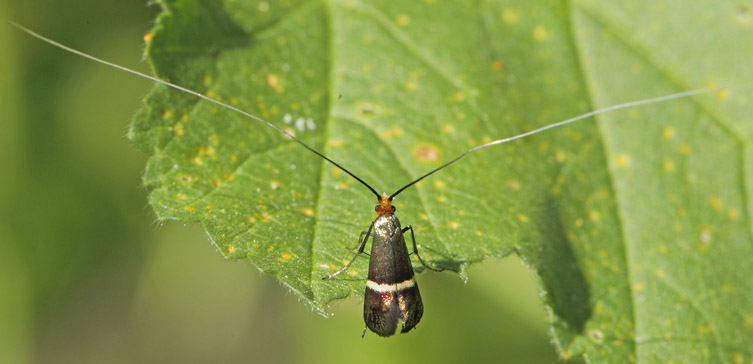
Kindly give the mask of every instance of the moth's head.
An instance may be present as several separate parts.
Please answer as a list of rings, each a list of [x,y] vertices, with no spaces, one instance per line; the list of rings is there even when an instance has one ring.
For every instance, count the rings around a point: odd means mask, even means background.
[[[377,213],[377,217],[382,216],[386,216],[391,215],[396,211],[395,207],[391,205],[391,200],[389,196],[385,195],[379,198],[379,201],[375,208],[375,212]]]

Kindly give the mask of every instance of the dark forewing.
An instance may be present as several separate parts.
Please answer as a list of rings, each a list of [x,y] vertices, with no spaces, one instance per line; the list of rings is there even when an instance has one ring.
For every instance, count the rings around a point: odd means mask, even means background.
[[[397,300],[393,292],[382,293],[366,288],[364,307],[364,321],[369,329],[379,335],[385,337],[393,335],[396,331],[397,327],[397,323],[400,317]]]
[[[423,306],[422,301],[417,284],[414,283],[412,287],[403,289],[398,292],[398,305],[399,305],[403,322],[401,333],[405,333],[409,331],[417,325],[421,318],[423,313]]]
[[[394,334],[399,320],[403,321],[402,333],[412,329],[419,321],[423,312],[423,307],[419,292],[414,279],[414,274],[399,221],[394,215],[380,216],[374,223],[374,228],[368,278],[364,306],[364,320],[369,329],[381,336],[390,336]]]

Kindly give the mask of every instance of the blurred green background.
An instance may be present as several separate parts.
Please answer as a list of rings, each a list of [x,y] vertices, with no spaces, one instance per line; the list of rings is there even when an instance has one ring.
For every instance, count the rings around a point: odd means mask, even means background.
[[[312,312],[272,278],[264,276],[248,263],[224,261],[210,244],[199,225],[157,224],[139,179],[147,157],[125,138],[130,118],[151,86],[150,82],[93,63],[48,46],[6,24],[13,20],[63,43],[148,74],[148,67],[142,60],[143,39],[159,9],[143,1],[66,1],[34,0],[22,2],[0,1],[0,13],[5,21],[0,28],[0,107],[2,111],[0,196],[2,217],[0,228],[0,363],[46,362],[71,363],[152,362],[374,362],[397,361],[546,363],[558,361],[547,332],[546,312],[539,301],[536,279],[514,256],[472,267],[467,285],[452,273],[426,273],[418,277],[426,308],[422,323],[412,333],[382,340],[369,332],[364,340],[360,296],[333,304],[330,319]]]

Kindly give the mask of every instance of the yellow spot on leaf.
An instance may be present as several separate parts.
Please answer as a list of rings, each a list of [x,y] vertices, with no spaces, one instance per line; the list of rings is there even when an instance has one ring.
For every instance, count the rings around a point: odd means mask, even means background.
[[[494,61],[491,66],[492,70],[497,71],[495,72],[500,72],[503,70],[503,66],[502,62],[498,61]]]
[[[745,328],[749,328],[753,327],[753,316],[746,316],[744,322],[744,326]]]
[[[328,143],[332,148],[340,148],[344,145],[342,141],[338,139],[330,139]]]
[[[691,150],[690,146],[689,146],[685,144],[679,147],[679,152],[684,155],[686,155],[690,154]]]
[[[520,190],[520,186],[521,188],[519,181],[512,179],[511,180],[507,180],[505,183],[506,186],[514,190]]]
[[[539,25],[539,26],[534,27],[532,34],[534,40],[538,41],[542,41],[546,39],[548,36],[548,31],[544,27]]]
[[[416,90],[417,86],[417,83],[414,81],[409,81],[405,83],[405,89],[408,91],[412,91]]]
[[[396,24],[401,27],[404,27],[411,23],[410,22],[411,20],[409,16],[402,14],[400,15],[398,15],[396,19]]]
[[[665,272],[661,269],[656,271],[656,276],[660,278],[663,278],[665,276]]]
[[[564,161],[566,156],[564,152],[560,150],[558,150],[554,152],[555,161],[562,162]]]
[[[519,214],[518,217],[519,221],[524,222],[528,222],[528,217],[525,215]]]
[[[228,244],[225,248],[226,253],[228,254],[232,254],[236,249],[236,247],[234,245],[230,244]]]
[[[732,355],[732,359],[734,363],[742,363],[743,361],[743,355],[739,353],[735,353]]]
[[[517,22],[518,18],[518,14],[515,10],[509,9],[505,10],[501,13],[501,19],[504,23],[509,24],[513,24]]]
[[[737,209],[735,208],[730,208],[732,209],[728,210],[727,215],[729,219],[734,220],[739,216],[739,213]]]
[[[675,166],[674,162],[668,160],[663,162],[663,170],[668,173],[672,172],[675,170]]]
[[[451,221],[450,223],[449,221],[449,227],[453,229],[457,229],[460,225],[459,223],[455,221]]]
[[[594,309],[594,313],[598,314],[602,314],[604,310],[604,306],[603,306],[602,302],[597,302]]]
[[[282,92],[283,88],[280,81],[278,77],[274,74],[269,73],[265,75],[265,80],[267,84],[277,92]]]
[[[422,162],[436,162],[439,158],[439,153],[438,149],[434,146],[429,144],[422,144],[414,149],[414,154],[417,159]]]
[[[720,90],[716,93],[718,101],[723,101],[727,99],[728,97],[729,92],[728,89],[725,88]]]
[[[247,217],[247,221],[251,223],[255,223],[256,219],[253,217]]]
[[[675,129],[672,127],[666,127],[662,130],[662,134],[661,134],[664,139],[672,139],[675,135]]]
[[[309,216],[313,216],[314,214],[314,213],[313,209],[309,208],[304,208],[302,211],[304,215]]]
[[[722,206],[722,203],[717,196],[712,196],[709,200],[709,202],[713,209],[717,211],[721,210]]]
[[[627,167],[630,163],[630,157],[625,154],[620,154],[616,156],[615,161],[616,166],[622,168]]]
[[[152,33],[146,33],[143,37],[144,42],[148,43],[152,41],[154,36],[153,35]]]
[[[445,203],[447,200],[447,198],[445,196],[441,195],[437,197],[436,200],[441,203]]]
[[[446,185],[447,184],[443,181],[441,180],[437,180],[433,182],[433,186],[438,189],[441,189],[445,187]]]
[[[173,126],[173,130],[176,135],[183,135],[184,133],[183,125],[181,123],[177,123]]]
[[[195,208],[191,206],[186,206],[185,205],[184,210],[189,211],[196,211],[196,208]]]
[[[633,287],[634,290],[639,292],[644,290],[645,288],[643,284],[641,283],[635,283]]]
[[[599,212],[594,210],[595,211],[590,211],[588,216],[590,220],[594,221],[598,221],[600,218],[600,214]]]

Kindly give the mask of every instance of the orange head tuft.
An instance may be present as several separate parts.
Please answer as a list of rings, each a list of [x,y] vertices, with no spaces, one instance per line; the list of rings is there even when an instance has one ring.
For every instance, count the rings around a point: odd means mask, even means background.
[[[395,207],[391,205],[391,200],[386,196],[379,198],[379,203],[375,208],[375,210],[377,214],[377,216],[382,216],[391,215],[395,212]]]

